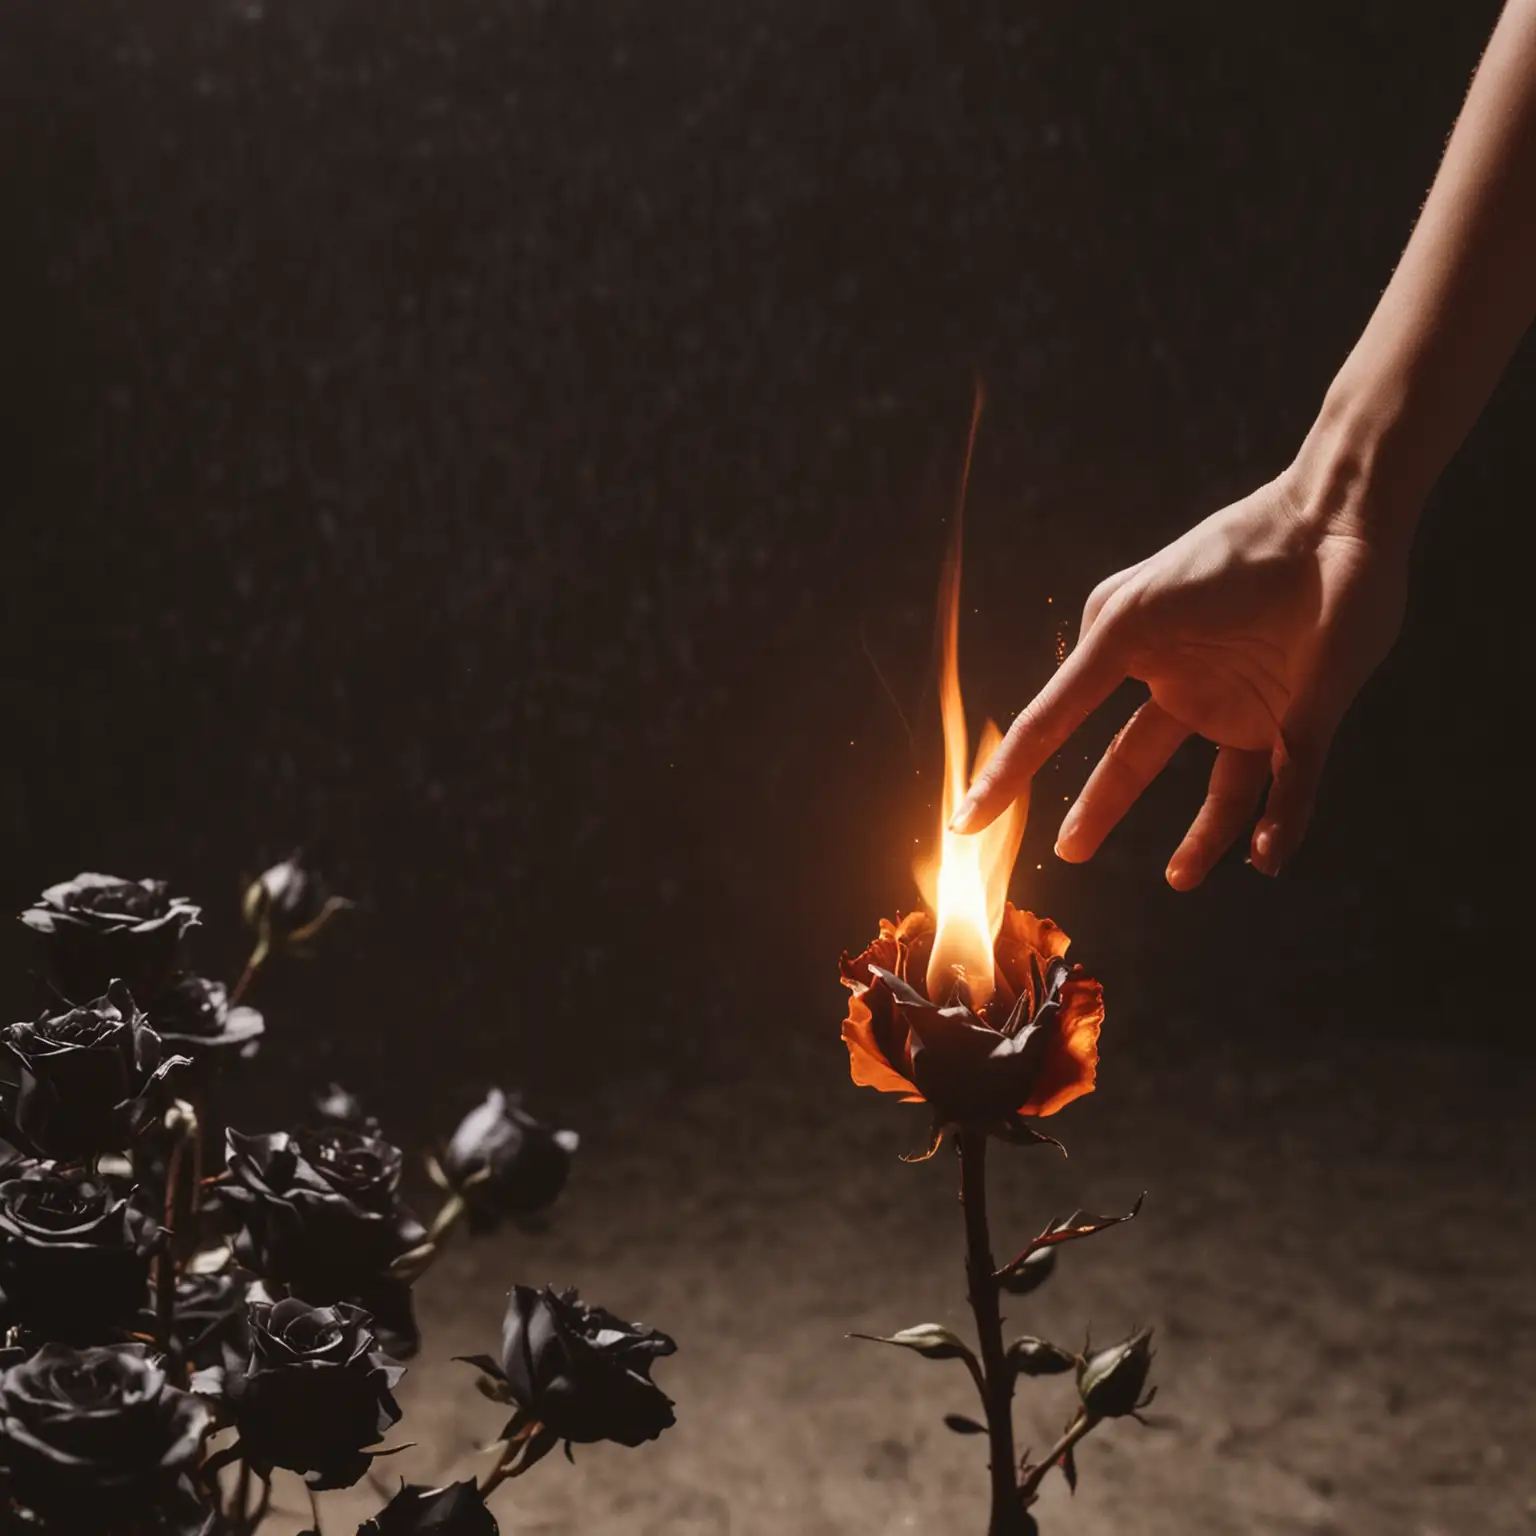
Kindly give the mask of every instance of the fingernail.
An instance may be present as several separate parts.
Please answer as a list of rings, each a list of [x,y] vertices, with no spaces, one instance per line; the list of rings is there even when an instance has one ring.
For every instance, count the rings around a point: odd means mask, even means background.
[[[975,819],[976,813],[975,803],[968,799],[961,804],[952,817],[948,825],[948,830],[960,834],[967,833]]]
[[[1166,881],[1174,890],[1183,890],[1187,872],[1183,865],[1175,863],[1170,863],[1165,872]]]
[[[1276,829],[1270,825],[1260,826],[1255,835],[1251,863],[1262,873],[1273,878],[1279,873],[1278,850],[1278,839]]]

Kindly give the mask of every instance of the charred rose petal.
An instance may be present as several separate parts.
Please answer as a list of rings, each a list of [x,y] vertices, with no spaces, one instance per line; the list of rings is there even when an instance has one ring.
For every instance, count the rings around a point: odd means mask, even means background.
[[[1063,959],[1069,940],[1055,924],[1006,904],[995,947],[993,988],[978,1007],[968,984],[952,974],[944,999],[933,998],[921,963],[931,956],[935,925],[927,913],[912,914],[899,925],[882,921],[880,935],[860,956],[841,959],[841,975],[852,996],[842,1031],[854,1081],[912,1102],[928,1102],[940,1127],[971,1126],[1017,1141],[1052,1140],[1020,1123],[1019,1116],[1049,1116],[1094,1087],[1098,1038],[1103,1019],[1102,989],[1092,977]]]

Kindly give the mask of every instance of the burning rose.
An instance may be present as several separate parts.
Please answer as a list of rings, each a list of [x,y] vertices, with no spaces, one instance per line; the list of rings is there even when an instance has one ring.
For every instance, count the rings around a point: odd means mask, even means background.
[[[183,933],[199,921],[200,909],[189,901],[169,895],[167,883],[155,880],[131,881],[96,873],[86,873],[46,889],[33,905],[21,914],[21,921],[43,938],[48,971],[67,999],[89,998],[104,993],[112,981],[121,979],[140,1000],[152,1000],[173,974]]]
[[[9,1134],[40,1157],[71,1161],[127,1148],[137,1133],[170,1097],[166,1079],[176,1069],[188,1066],[188,1058],[164,1053],[159,1035],[148,1024],[124,988],[116,985],[87,1005],[46,1015],[34,1023],[15,1023],[0,1031],[0,1052],[10,1057],[20,1079],[6,1097],[3,1116]]]
[[[992,948],[993,990],[978,1004],[961,968],[950,971],[946,993],[936,998],[929,995],[936,923],[926,912],[912,913],[898,924],[882,921],[879,937],[859,956],[841,960],[842,979],[852,994],[842,1033],[850,1054],[850,1069],[854,1082],[932,1106],[936,1140],[946,1127],[963,1126],[1030,1135],[1017,1117],[1050,1115],[1093,1088],[1104,1007],[1100,983],[1064,958],[1070,940],[1054,923],[1008,905]]]
[[[29,1359],[0,1374],[0,1428],[13,1498],[46,1521],[49,1531],[69,1532],[138,1529],[134,1522],[157,1517],[153,1530],[185,1536],[204,1529],[208,1512],[198,1504],[190,1483],[210,1421],[210,1409],[200,1398],[171,1386],[158,1360],[138,1343],[77,1351],[51,1342]]]
[[[99,1183],[35,1170],[0,1185],[0,1315],[7,1326],[19,1325],[48,1340],[93,1343],[133,1324],[146,1294],[150,1259],[165,1235],[155,1223]]]

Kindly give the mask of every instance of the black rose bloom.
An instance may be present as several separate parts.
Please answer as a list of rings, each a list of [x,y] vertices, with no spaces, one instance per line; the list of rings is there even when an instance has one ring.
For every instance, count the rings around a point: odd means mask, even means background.
[[[0,1030],[0,1050],[19,1071],[19,1081],[3,1095],[7,1134],[38,1157],[68,1162],[126,1149],[141,1128],[170,1101],[168,1075],[189,1064],[185,1056],[167,1053],[124,987],[116,984],[91,1003]]]
[[[258,946],[301,946],[318,934],[322,927],[338,912],[353,905],[349,900],[332,894],[319,874],[304,863],[300,851],[265,871],[247,888],[242,911],[247,925],[258,934]]]
[[[469,1480],[437,1489],[405,1485],[381,1511],[359,1528],[357,1536],[499,1536],[498,1523],[487,1507],[473,1480]]]
[[[366,1473],[375,1447],[401,1414],[391,1392],[404,1370],[380,1350],[367,1314],[352,1306],[314,1307],[295,1298],[274,1303],[252,1303],[249,1318],[249,1353],[242,1365],[225,1377],[225,1401],[236,1419],[250,1465],[266,1478],[276,1466],[300,1473],[314,1490],[350,1486]]]
[[[45,1339],[79,1344],[105,1341],[114,1331],[134,1328],[144,1302],[151,1258],[163,1240],[162,1228],[99,1182],[34,1170],[0,1184],[0,1317],[7,1326],[19,1326]]]
[[[312,1131],[252,1136],[229,1130],[226,1141],[228,1171],[220,1187],[222,1198],[242,1224],[234,1246],[239,1261],[266,1278],[286,1284],[310,1300],[328,1302],[355,1295],[359,1287],[387,1272],[393,1260],[426,1242],[426,1230],[397,1197],[404,1157],[397,1147],[365,1133],[333,1126]]]
[[[204,1528],[209,1514],[192,1492],[189,1474],[195,1469],[210,1419],[208,1406],[195,1396],[171,1386],[157,1358],[141,1344],[123,1344],[80,1351],[52,1343],[0,1375],[0,1451],[9,1470],[9,1489],[15,1501],[41,1518],[49,1530],[86,1535],[156,1515],[155,1530],[187,1536]]]
[[[559,1439],[580,1443],[610,1441],[631,1447],[656,1438],[675,1422],[672,1403],[649,1377],[654,1358],[675,1353],[675,1341],[661,1332],[621,1320],[605,1310],[582,1303],[575,1290],[534,1289],[515,1285],[504,1320],[500,1363],[476,1356],[471,1361],[500,1383],[504,1397]]]
[[[71,999],[95,997],[106,991],[112,981],[121,979],[140,1000],[153,1000],[174,974],[183,934],[198,923],[201,909],[187,900],[171,896],[165,882],[152,880],[131,881],[95,873],[85,873],[47,889],[20,919],[41,938],[47,972],[64,996]]]
[[[265,1027],[261,1013],[247,1006],[229,1007],[226,987],[222,983],[182,971],[148,1009],[146,1018],[169,1050],[183,1053],[195,1063],[228,1054],[248,1058],[254,1055]]]
[[[484,1102],[465,1117],[449,1141],[439,1164],[445,1185],[464,1200],[472,1229],[489,1229],[503,1216],[521,1217],[534,1214],[550,1206],[564,1189],[579,1140],[576,1131],[551,1129],[526,1112],[518,1100],[492,1088]]]

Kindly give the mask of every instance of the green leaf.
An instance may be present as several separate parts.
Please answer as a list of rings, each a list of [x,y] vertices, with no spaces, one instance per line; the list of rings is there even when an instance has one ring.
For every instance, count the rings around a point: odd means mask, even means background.
[[[986,1426],[970,1418],[959,1414],[951,1413],[944,1416],[943,1423],[953,1432],[963,1435],[983,1435],[987,1433]]]
[[[892,1336],[877,1336],[854,1332],[849,1337],[903,1347],[914,1351],[929,1359],[975,1359],[970,1348],[953,1332],[937,1324],[920,1324],[902,1330]]]
[[[1067,1373],[1077,1367],[1079,1360],[1075,1354],[1046,1340],[1032,1336],[1023,1336],[1010,1343],[1006,1356],[1019,1374],[1034,1377]]]

